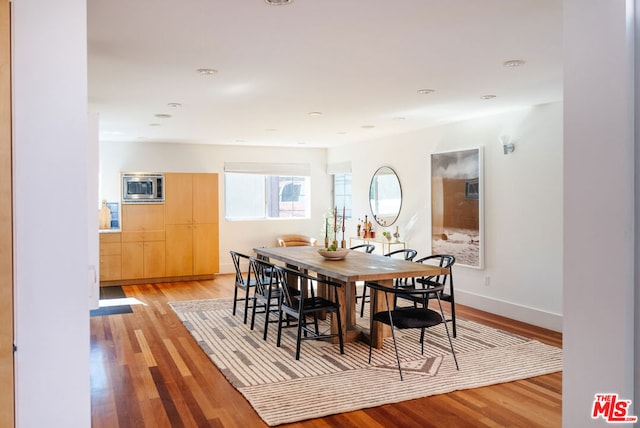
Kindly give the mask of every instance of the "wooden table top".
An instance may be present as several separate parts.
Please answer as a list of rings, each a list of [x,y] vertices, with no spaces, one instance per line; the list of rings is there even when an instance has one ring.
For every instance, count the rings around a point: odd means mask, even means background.
[[[301,247],[269,247],[253,248],[257,254],[314,272],[345,283],[353,283],[357,281],[376,281],[403,278],[436,275],[448,273],[448,268],[412,262],[401,259],[366,253],[352,249],[343,260],[327,260],[318,253],[319,247],[303,246]]]

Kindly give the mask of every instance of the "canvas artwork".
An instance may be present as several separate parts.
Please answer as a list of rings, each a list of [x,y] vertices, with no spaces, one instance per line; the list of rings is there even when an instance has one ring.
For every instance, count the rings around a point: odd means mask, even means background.
[[[482,248],[482,152],[480,148],[431,154],[431,182],[432,254],[449,254],[455,256],[457,264],[479,268],[483,267]]]

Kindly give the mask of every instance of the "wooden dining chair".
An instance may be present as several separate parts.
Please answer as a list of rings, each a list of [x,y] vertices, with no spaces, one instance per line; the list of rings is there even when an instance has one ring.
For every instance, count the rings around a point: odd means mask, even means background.
[[[406,249],[401,249],[392,251],[383,255],[387,257],[392,257],[400,255],[407,261],[411,261],[417,256],[417,251],[413,249],[408,249],[404,248]],[[361,301],[360,317],[364,317],[364,308],[366,303],[369,302],[367,292],[367,283],[365,283],[363,288],[362,295],[356,298],[356,299]],[[393,283],[398,283],[397,278]]]
[[[277,237],[276,240],[278,247],[304,246],[317,246],[317,239],[306,235],[298,234],[285,234]]]
[[[340,303],[336,289],[342,285],[322,277],[317,277],[292,269],[276,265],[275,270],[280,284],[289,284],[291,287],[281,287],[282,293],[279,308],[277,347],[281,346],[282,331],[284,327],[297,326],[295,359],[300,360],[301,342],[305,340],[319,340],[337,337],[339,341],[340,354],[344,354],[344,345],[342,331],[342,321],[340,315]],[[331,326],[331,331],[320,331],[318,319],[321,313],[334,313],[337,326]],[[314,289],[319,286],[324,287],[328,292],[326,297],[317,296]],[[291,293],[295,288],[299,294]],[[291,324],[291,320],[295,320],[296,324]]]
[[[420,329],[421,354],[424,355],[425,329],[443,324],[445,329],[457,370],[459,368],[457,359],[439,295],[445,286],[435,283],[423,289],[410,289],[402,287],[386,287],[369,281],[368,285],[371,290],[383,292],[386,304],[386,310],[380,311],[371,315],[371,331],[375,322],[379,322],[390,326],[394,345],[395,354],[401,381],[403,377],[396,338],[395,329]],[[390,294],[394,302],[409,295],[421,301],[421,305],[399,308],[389,301]],[[437,299],[440,312],[428,308],[428,300],[432,294]],[[370,340],[368,363],[371,364],[372,354],[372,345]],[[379,298],[380,293],[375,293],[374,299]]]

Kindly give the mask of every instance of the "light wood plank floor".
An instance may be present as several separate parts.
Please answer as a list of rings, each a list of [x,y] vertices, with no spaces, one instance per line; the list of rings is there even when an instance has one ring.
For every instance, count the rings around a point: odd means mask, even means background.
[[[247,402],[227,381],[201,350],[166,303],[172,301],[232,297],[234,275],[219,275],[216,280],[129,286],[123,287],[128,297],[135,297],[145,304],[133,306],[133,313],[91,318],[91,384],[92,424],[93,428],[162,427],[262,427],[266,426]],[[286,427],[561,427],[562,373],[556,373],[525,380],[440,395],[291,424]],[[560,347],[562,343],[561,334],[457,305],[459,316]]]

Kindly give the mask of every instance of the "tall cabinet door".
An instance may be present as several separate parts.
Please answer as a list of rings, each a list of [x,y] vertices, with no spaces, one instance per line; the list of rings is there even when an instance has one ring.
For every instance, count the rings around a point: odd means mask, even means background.
[[[193,265],[194,275],[201,275],[219,272],[218,229],[218,223],[203,223],[194,225],[193,232]]]
[[[218,174],[193,174],[193,222],[197,224],[200,223],[218,223]]]
[[[192,225],[176,224],[166,224],[166,275],[170,277],[179,276],[187,276],[192,275],[193,263]]]
[[[198,173],[166,173],[165,177],[166,257],[166,272],[168,276],[208,275],[219,272],[218,207],[218,174]]]
[[[192,174],[188,173],[165,173],[165,220],[166,224],[193,224],[193,183]]]

